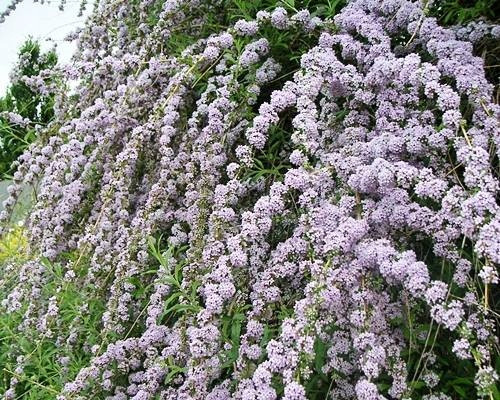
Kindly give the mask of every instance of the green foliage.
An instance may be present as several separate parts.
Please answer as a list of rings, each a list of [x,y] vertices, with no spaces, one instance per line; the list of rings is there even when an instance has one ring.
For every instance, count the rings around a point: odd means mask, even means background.
[[[45,125],[52,120],[54,113],[53,109],[54,101],[53,95],[42,95],[34,91],[24,82],[19,78],[37,76],[41,71],[53,68],[57,62],[57,56],[54,51],[42,52],[40,44],[29,38],[23,45],[19,52],[19,58],[12,75],[12,81],[4,97],[0,99],[0,112],[13,112],[31,121],[26,127],[13,124],[8,118],[0,116],[0,177],[12,174],[14,170],[12,164],[19,156],[36,138],[35,125]]]
[[[465,24],[480,18],[484,18],[494,20],[499,16],[500,9],[498,2],[494,0],[480,0],[476,1],[472,0],[445,0],[443,1],[437,1],[433,3],[431,11],[434,15],[436,15],[441,23],[446,25]]]
[[[36,325],[31,325],[19,331],[20,323],[26,322],[27,305],[23,303],[19,309],[13,312],[0,314],[0,393],[7,388],[12,377],[19,380],[19,391],[22,399],[37,400],[53,399],[68,378],[74,377],[81,368],[87,364],[91,355],[87,347],[100,343],[99,331],[104,304],[92,291],[83,292],[77,288],[76,281],[66,278],[63,266],[42,260],[48,278],[43,284],[39,298],[36,300],[42,310],[46,309],[50,298],[54,299],[59,312],[58,326],[49,318],[46,331],[40,331]],[[20,281],[19,271],[23,263],[28,261],[26,239],[22,228],[16,228],[0,238],[0,297],[4,299]],[[16,370],[17,361],[11,354],[25,355],[25,366],[22,371]],[[75,332],[75,343],[71,351],[65,343],[67,338],[63,333]],[[59,344],[55,339],[63,339]],[[68,259],[75,257],[68,254]]]

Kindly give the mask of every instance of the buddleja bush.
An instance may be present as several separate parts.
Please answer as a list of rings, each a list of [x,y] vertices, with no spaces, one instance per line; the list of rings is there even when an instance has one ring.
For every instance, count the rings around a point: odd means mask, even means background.
[[[39,185],[37,201],[26,223],[31,259],[5,268],[3,311],[10,316],[11,331],[26,338],[27,343],[7,339],[3,345],[5,398],[16,398],[32,388],[48,398],[67,399],[352,399],[442,399],[498,396],[496,362],[498,351],[495,296],[500,249],[498,106],[491,101],[493,87],[485,78],[482,60],[474,56],[471,42],[456,39],[456,30],[441,28],[419,3],[403,0],[353,0],[331,19],[336,5],[308,4],[315,14],[289,6],[265,10],[266,3],[259,3],[255,19],[226,20],[225,2],[190,0],[102,1],[78,37],[78,50],[73,65],[57,72],[79,84],[74,95],[61,88],[56,98],[56,117],[44,137],[22,156],[6,206],[13,208],[22,181]],[[240,12],[244,17],[253,6],[241,1]]]

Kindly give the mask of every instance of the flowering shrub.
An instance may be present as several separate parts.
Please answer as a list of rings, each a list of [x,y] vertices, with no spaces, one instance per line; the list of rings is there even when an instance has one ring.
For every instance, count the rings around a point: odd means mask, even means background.
[[[39,183],[38,197],[26,225],[33,259],[6,267],[2,305],[9,329],[29,338],[29,343],[3,345],[5,398],[12,399],[35,387],[41,398],[172,399],[442,399],[498,396],[496,303],[500,256],[499,169],[499,106],[492,102],[493,86],[486,80],[482,60],[474,55],[471,41],[457,39],[457,29],[441,28],[419,3],[403,0],[353,0],[331,19],[335,7],[316,7],[316,13],[295,9],[295,4],[265,10],[265,3],[255,2],[256,20],[249,2],[232,2],[245,18],[226,21],[222,1],[170,0],[162,2],[103,1],[79,35],[74,64],[56,72],[79,83],[74,94],[56,90],[56,116],[44,136],[22,155],[2,220],[7,223],[22,183]],[[49,357],[51,369],[40,374]],[[483,34],[494,35],[494,27]]]
[[[43,88],[49,84],[53,85],[57,82],[48,82],[53,76],[51,71],[57,62],[57,56],[54,50],[43,53],[38,42],[29,39],[20,47],[19,58],[10,76],[11,81],[4,97],[0,98],[0,179],[13,172],[11,168],[13,161],[36,139],[37,133],[53,118],[53,94]]]

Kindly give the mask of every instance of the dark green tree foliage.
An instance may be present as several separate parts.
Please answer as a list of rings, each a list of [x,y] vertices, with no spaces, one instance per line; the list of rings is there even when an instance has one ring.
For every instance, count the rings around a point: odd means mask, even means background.
[[[500,5],[498,1],[494,0],[442,0],[433,2],[431,7],[433,12],[443,25],[465,24],[475,20],[484,19],[492,21],[498,20],[500,11]]]
[[[13,173],[15,169],[13,163],[25,149],[36,137],[36,125],[45,126],[53,117],[53,108],[54,98],[52,94],[41,92],[26,82],[26,78],[41,76],[37,79],[44,79],[41,71],[53,69],[57,62],[57,56],[55,51],[42,52],[40,45],[36,40],[28,39],[21,47],[18,60],[11,74],[11,81],[4,97],[0,97],[0,179],[7,177]],[[9,118],[8,113],[13,113],[30,122],[21,125],[16,123]],[[54,79],[49,77],[45,78],[44,84],[48,84],[47,80]]]

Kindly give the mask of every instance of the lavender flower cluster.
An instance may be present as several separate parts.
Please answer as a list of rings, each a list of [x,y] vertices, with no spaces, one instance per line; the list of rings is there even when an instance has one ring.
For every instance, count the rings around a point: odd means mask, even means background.
[[[81,80],[73,96],[58,92],[56,119],[47,129],[54,133],[35,143],[21,158],[1,219],[6,222],[24,183],[39,185],[37,200],[26,224],[33,252],[63,265],[65,277],[108,303],[102,318],[102,346],[88,346],[93,359],[65,384],[57,399],[276,399],[299,400],[308,398],[307,383],[313,374],[318,342],[327,347],[321,372],[332,382],[326,395],[333,399],[410,399],[416,379],[426,383],[430,399],[449,399],[439,392],[440,377],[433,369],[437,359],[430,345],[434,324],[456,339],[447,345],[458,359],[474,360],[478,396],[491,396],[491,387],[499,377],[492,366],[498,341],[491,302],[497,286],[500,257],[500,227],[498,161],[500,155],[499,106],[492,101],[493,86],[485,79],[482,59],[473,55],[473,43],[458,39],[456,30],[441,28],[417,2],[405,0],[353,0],[332,20],[323,21],[304,10],[292,15],[283,8],[259,12],[254,21],[241,20],[228,30],[206,37],[198,36],[206,14],[218,3],[198,0],[166,0],[153,27],[148,16],[149,0],[136,3],[110,0],[102,1],[78,36],[78,53],[64,72],[67,80]],[[1,304],[3,312],[14,313],[28,302],[20,332],[35,326],[40,338],[51,338],[67,349],[81,342],[77,319],[70,330],[60,330],[57,292],[45,300],[39,295],[47,277],[43,265],[32,260],[19,271],[23,277]],[[316,35],[318,42],[302,55],[299,71],[280,80],[281,65],[272,55],[272,43],[258,33],[263,29]],[[290,139],[279,155],[286,168],[281,179],[250,179],[277,128],[287,119]],[[409,341],[397,321],[405,319],[412,309],[430,327]],[[158,269],[147,238],[163,235],[172,250]],[[196,39],[180,54],[170,55],[162,47],[181,30]],[[425,343],[416,369],[409,375],[408,357],[414,339]],[[136,290],[141,283],[152,288],[145,306],[136,300]],[[231,338],[224,334],[228,316],[239,330]],[[16,398],[18,379],[14,377],[5,398]],[[13,349],[20,371],[29,356]],[[64,262],[66,253],[74,252],[80,257]],[[278,79],[281,88],[264,95]],[[136,31],[125,21],[138,18]],[[177,308],[165,317],[174,300]]]

